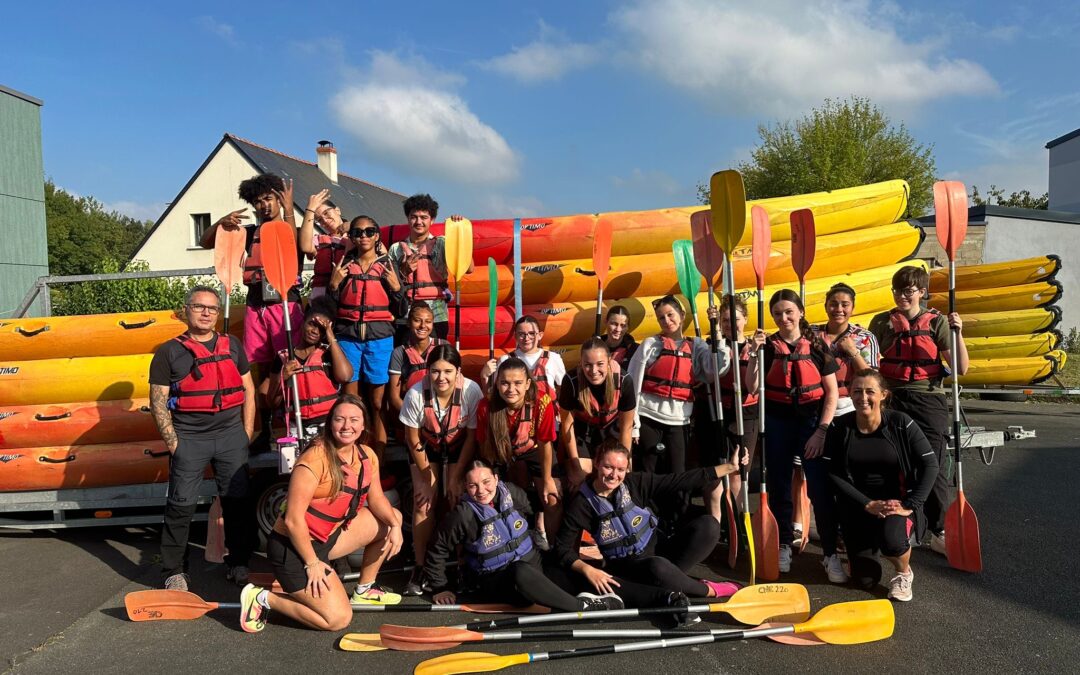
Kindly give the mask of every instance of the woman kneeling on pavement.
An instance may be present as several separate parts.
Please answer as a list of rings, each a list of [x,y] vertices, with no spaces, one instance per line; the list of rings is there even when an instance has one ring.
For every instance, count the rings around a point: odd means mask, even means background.
[[[680,494],[695,492],[738,469],[734,463],[696,469],[679,474],[629,473],[630,451],[615,439],[607,439],[596,449],[593,474],[567,502],[563,522],[557,536],[554,554],[563,567],[580,575],[599,593],[618,593],[628,606],[647,606],[661,604],[674,592],[693,597],[728,597],[740,589],[737,583],[694,579],[686,573],[711,553],[720,535],[720,524],[712,515],[703,515],[692,519],[671,536],[665,538],[657,528],[658,520],[654,504]],[[603,568],[592,565],[578,558],[582,531],[589,531],[603,557]]]
[[[852,564],[852,576],[867,589],[877,584],[883,572],[875,557],[879,550],[893,565],[897,574],[890,580],[888,598],[899,601],[911,601],[913,574],[910,565],[910,540],[913,530],[920,541],[928,526],[923,506],[933,487],[938,471],[937,457],[924,434],[908,415],[902,412],[882,409],[889,395],[883,376],[877,371],[865,368],[857,373],[851,383],[850,392],[856,413],[838,418],[826,436],[824,457],[828,460],[831,478],[838,495],[838,514]]]
[[[271,609],[314,629],[339,631],[347,626],[352,616],[349,596],[329,562],[364,548],[361,577],[350,602],[361,604],[398,604],[402,596],[385,591],[373,582],[383,562],[398,553],[402,545],[401,514],[390,505],[379,484],[379,462],[372,449],[358,443],[368,418],[362,403],[356,396],[344,395],[332,407],[322,436],[316,439],[298,459],[290,479],[285,513],[277,519],[267,545],[267,556],[284,593],[270,592],[250,584],[241,593],[241,627],[248,632],[262,631]]]
[[[533,545],[529,532],[528,519],[532,514],[526,494],[519,487],[499,480],[487,462],[478,459],[469,462],[464,480],[465,492],[458,504],[441,523],[433,541],[428,548],[424,572],[425,581],[436,591],[432,601],[438,604],[454,604],[458,595],[447,589],[446,562],[460,544],[463,550],[462,589],[482,601],[493,602],[533,603],[562,611],[605,609],[620,609],[624,606],[617,596],[611,594],[600,596],[584,592],[575,598],[545,576],[539,553]]]

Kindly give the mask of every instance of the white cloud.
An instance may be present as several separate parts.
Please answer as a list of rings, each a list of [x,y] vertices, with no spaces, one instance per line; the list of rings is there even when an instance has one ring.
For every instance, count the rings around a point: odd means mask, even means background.
[[[233,26],[208,15],[204,15],[197,18],[198,25],[206,32],[217,37],[231,46],[235,47],[240,45]]]
[[[538,198],[528,195],[516,196],[501,194],[488,194],[474,198],[476,214],[485,218],[513,218],[540,217],[547,214],[547,210],[543,202]]]
[[[471,111],[466,101],[452,90],[465,82],[460,75],[440,71],[421,59],[404,59],[385,52],[375,51],[368,69],[354,71],[355,82],[344,85],[331,101],[330,107],[339,125],[355,138],[374,157],[387,164],[418,175],[438,177],[460,184],[487,185],[501,184],[515,180],[519,174],[520,158],[503,137]]]
[[[943,55],[944,39],[909,42],[897,33],[887,15],[893,8],[872,9],[867,0],[809,3],[792,0],[763,0],[752,5],[717,3],[711,0],[642,0],[612,13],[612,23],[625,34],[622,43],[634,45],[623,57],[673,84],[717,105],[742,112],[787,114],[821,102],[826,97],[868,96],[877,104],[910,106],[950,96],[997,94],[999,85],[980,64]]]
[[[659,197],[673,197],[687,191],[688,189],[667,173],[657,170],[643,170],[639,168],[634,168],[627,177],[613,176],[611,179],[612,185],[618,190],[632,193],[636,195],[655,195]]]
[[[1039,146],[1010,154],[1007,158],[967,168],[947,172],[944,178],[964,182],[969,191],[972,185],[978,186],[984,197],[992,184],[1010,193],[1027,189],[1036,197],[1048,191],[1048,155],[1046,150]]]
[[[513,47],[509,53],[491,59],[478,64],[483,68],[504,74],[527,84],[535,84],[540,82],[557,80],[569,71],[585,68],[594,63],[599,57],[599,49],[593,45],[571,42],[564,33],[549,26],[541,20],[539,38],[523,47]]]
[[[153,202],[145,203],[128,200],[119,200],[119,201],[103,203],[103,206],[106,211],[115,211],[140,221],[156,221],[164,212],[168,205],[164,202]]]

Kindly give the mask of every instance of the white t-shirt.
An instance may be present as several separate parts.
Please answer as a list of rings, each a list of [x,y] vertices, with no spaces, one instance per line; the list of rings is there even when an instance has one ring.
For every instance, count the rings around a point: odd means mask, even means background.
[[[661,397],[641,390],[641,384],[648,366],[658,358],[663,345],[662,339],[656,337],[649,337],[642,342],[627,368],[627,373],[632,379],[636,388],[638,406],[634,424],[639,424],[641,416],[672,426],[682,426],[690,423],[693,410],[693,402]],[[714,358],[707,342],[697,337],[686,337],[692,343],[692,374],[694,382],[711,384],[716,370]],[[726,340],[721,342],[723,348],[718,350],[718,358],[720,362],[719,374],[723,375],[728,369],[730,362],[730,352]],[[677,341],[677,346],[681,345],[682,341]]]
[[[553,388],[561,386],[563,379],[566,375],[566,368],[560,354],[553,351],[548,350],[548,361],[545,368],[546,376],[549,385]],[[527,355],[516,349],[511,354],[500,357],[498,364],[500,365],[512,355],[523,360],[526,364],[531,372],[535,367],[537,362],[543,354],[543,349],[535,351],[532,355]]]
[[[399,419],[405,426],[415,429],[420,429],[423,423],[424,413],[423,382],[419,382],[409,389],[404,397]],[[476,383],[465,377],[462,392],[462,413],[467,420],[466,427],[474,430],[477,426],[476,413],[478,405],[483,396],[481,389]],[[441,422],[446,418],[447,409],[440,409],[437,396],[434,405],[436,416]]]

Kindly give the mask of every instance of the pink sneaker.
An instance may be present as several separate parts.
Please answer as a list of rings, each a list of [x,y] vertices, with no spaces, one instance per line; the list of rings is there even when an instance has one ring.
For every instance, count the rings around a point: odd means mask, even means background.
[[[703,579],[700,581],[707,586],[715,595],[718,598],[727,598],[734,594],[741,589],[741,585],[735,582],[727,581],[720,582]]]

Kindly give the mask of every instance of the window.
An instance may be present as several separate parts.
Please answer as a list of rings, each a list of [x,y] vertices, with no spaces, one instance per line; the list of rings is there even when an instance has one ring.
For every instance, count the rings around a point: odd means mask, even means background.
[[[211,226],[211,215],[208,213],[200,213],[196,214],[191,214],[193,235],[192,246],[198,247],[203,235]]]

